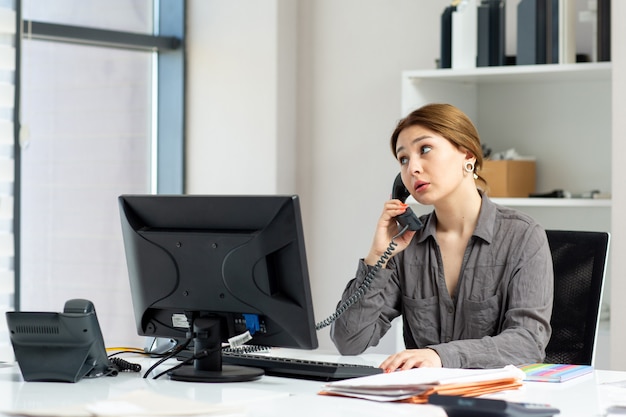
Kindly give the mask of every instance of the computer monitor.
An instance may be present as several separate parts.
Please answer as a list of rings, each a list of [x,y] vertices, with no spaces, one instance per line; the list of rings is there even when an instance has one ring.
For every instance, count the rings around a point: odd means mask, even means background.
[[[211,352],[205,359],[195,359],[193,367],[187,366],[169,374],[172,379],[191,381],[241,381],[259,378],[263,370],[222,365],[220,346],[230,338],[250,330],[253,345],[314,349],[318,347],[309,280],[299,200],[298,196],[123,195],[119,197],[122,229],[134,311],[138,335],[179,339],[194,338],[195,352]]]

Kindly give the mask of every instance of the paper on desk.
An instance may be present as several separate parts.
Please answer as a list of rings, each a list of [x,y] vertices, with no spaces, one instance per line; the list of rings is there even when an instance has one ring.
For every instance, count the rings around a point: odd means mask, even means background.
[[[123,396],[101,401],[74,406],[45,409],[3,411],[6,415],[32,417],[109,417],[174,416],[193,416],[197,415],[224,416],[244,413],[246,409],[240,406],[204,403],[188,399],[165,396],[146,390],[137,390]]]
[[[413,398],[423,400],[420,396],[428,395],[434,391],[460,391],[469,395],[474,394],[479,395],[486,392],[490,392],[519,386],[525,375],[519,368],[511,365],[502,368],[488,369],[420,368],[375,375],[332,382],[324,386],[322,393],[348,396],[379,401],[397,401]]]
[[[605,414],[607,417],[614,416],[622,416],[626,415],[626,381],[622,380],[618,381],[603,383],[598,385],[598,389],[601,406],[605,410]]]

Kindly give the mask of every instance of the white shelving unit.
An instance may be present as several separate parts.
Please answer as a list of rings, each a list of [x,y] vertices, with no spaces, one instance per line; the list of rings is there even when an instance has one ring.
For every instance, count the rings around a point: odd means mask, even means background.
[[[405,71],[402,75],[402,107],[403,115],[427,103],[446,102],[461,108],[476,124],[483,143],[496,152],[514,148],[521,155],[535,157],[537,162],[536,192],[548,192],[560,188],[575,194],[580,194],[594,190],[611,192],[612,108],[611,96],[612,63],[577,63],[579,64],[489,67],[459,70],[451,69]],[[497,203],[518,208],[534,217],[547,229],[597,230],[611,232],[611,199],[598,199],[496,198]],[[610,261],[604,295],[603,316],[605,323],[609,320],[610,281]],[[601,327],[599,350],[607,349],[609,343],[608,324]],[[428,207],[418,206],[413,209],[420,213],[430,211]]]
[[[537,192],[546,192],[561,188],[576,194],[596,190],[611,192],[611,63],[578,63],[580,64],[489,67],[458,70],[452,69],[405,71],[402,77],[402,107],[404,115],[422,105],[433,102],[445,102],[453,104],[464,110],[477,126],[482,142],[497,152],[515,148],[521,155],[534,156],[537,160]],[[587,223],[587,229],[610,231],[610,200],[590,199],[496,199],[499,203],[521,208],[570,209],[580,208],[606,211],[599,222]],[[573,212],[570,218],[572,227],[580,228],[586,224]]]

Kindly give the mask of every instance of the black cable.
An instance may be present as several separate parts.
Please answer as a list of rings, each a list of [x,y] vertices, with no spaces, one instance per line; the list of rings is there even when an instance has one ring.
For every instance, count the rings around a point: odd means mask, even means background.
[[[221,349],[221,347],[217,347],[209,350],[203,350],[198,353],[194,354],[193,356],[182,361],[178,364],[154,376],[153,379],[157,379],[163,375],[170,372],[180,368],[181,367],[189,364],[196,359],[200,359],[205,357]]]
[[[164,356],[160,359],[154,364],[144,373],[143,378],[146,379],[149,374],[157,367],[168,359],[169,359],[175,356],[180,352],[186,348],[193,339],[194,338],[187,338],[183,343],[179,345],[168,354]]]
[[[389,246],[369,272],[364,279],[363,282],[351,296],[339,305],[334,313],[324,320],[316,324],[316,330],[320,330],[336,321],[347,309],[360,300],[369,288],[375,277],[382,267],[384,262],[386,262],[391,256],[397,245],[396,241],[394,240],[403,235],[407,231],[409,227],[405,226],[399,233],[392,238]]]
[[[127,371],[134,372],[141,372],[141,365],[129,362],[121,358],[117,357],[110,358],[111,366],[119,372]]]

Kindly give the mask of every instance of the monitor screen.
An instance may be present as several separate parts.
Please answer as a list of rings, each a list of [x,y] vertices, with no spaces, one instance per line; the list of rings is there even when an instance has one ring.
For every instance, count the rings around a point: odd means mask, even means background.
[[[194,338],[195,350],[204,349],[211,358],[195,361],[193,367],[185,367],[178,373],[169,373],[175,379],[196,381],[217,380],[247,380],[260,376],[246,375],[247,370],[221,364],[221,343],[249,331],[253,339],[248,343],[255,345],[314,349],[318,347],[308,273],[299,200],[296,196],[126,195],[119,196],[122,229],[133,305],[138,335],[182,339]]]

